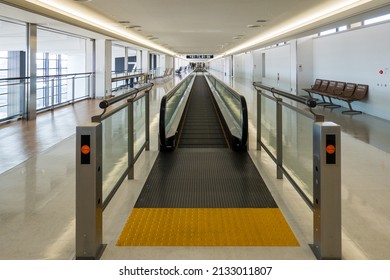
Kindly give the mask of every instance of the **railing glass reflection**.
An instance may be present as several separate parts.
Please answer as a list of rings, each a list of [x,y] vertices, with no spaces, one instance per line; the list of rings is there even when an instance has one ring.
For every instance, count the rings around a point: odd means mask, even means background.
[[[324,117],[313,112],[312,109],[316,106],[316,102],[312,100],[308,100],[262,84],[263,83],[254,83],[254,87],[257,89],[258,97],[258,130],[257,135],[258,149],[263,148],[275,162],[277,166],[277,179],[286,176],[309,206],[313,208],[313,124],[316,122],[324,122]],[[304,103],[307,107],[299,105]]]
[[[92,122],[98,122],[102,123],[102,143],[103,149],[102,153],[103,159],[103,207],[105,208],[116,191],[127,176],[130,180],[134,178],[134,165],[142,151],[149,149],[149,92],[154,84],[143,84],[121,94],[121,95],[104,100],[98,105],[105,111],[100,115],[92,117]],[[108,111],[106,110],[115,103],[116,107]]]
[[[229,140],[232,150],[243,150],[247,148],[248,130],[248,115],[246,101],[244,97],[210,74],[206,73],[205,75],[209,83],[210,87],[220,111],[222,114],[227,127],[229,131]]]

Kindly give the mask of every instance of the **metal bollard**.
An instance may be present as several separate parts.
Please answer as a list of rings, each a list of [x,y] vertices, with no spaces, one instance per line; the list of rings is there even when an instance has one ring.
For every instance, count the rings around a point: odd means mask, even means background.
[[[331,122],[316,122],[313,127],[313,168],[314,172],[313,177],[313,203],[314,207],[313,218],[313,227],[314,243],[310,246],[318,259],[341,259],[342,252],[341,235],[341,161],[340,126]]]
[[[102,214],[103,210],[102,203],[102,126],[99,122],[76,127],[76,221],[76,259],[99,259],[105,247],[102,243]]]

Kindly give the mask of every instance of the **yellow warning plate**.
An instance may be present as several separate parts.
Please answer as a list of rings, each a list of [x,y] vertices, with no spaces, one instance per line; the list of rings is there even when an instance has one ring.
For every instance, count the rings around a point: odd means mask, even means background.
[[[134,208],[117,242],[117,246],[300,246],[288,224],[284,218],[279,208]]]

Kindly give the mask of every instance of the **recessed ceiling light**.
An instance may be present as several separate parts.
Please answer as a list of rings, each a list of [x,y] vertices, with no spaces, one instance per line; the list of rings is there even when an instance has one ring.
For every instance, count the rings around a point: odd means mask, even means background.
[[[128,26],[127,28],[133,29],[137,29],[142,27],[138,25],[130,25],[132,26]]]
[[[267,20],[261,19],[259,20],[255,21],[259,23],[263,23],[267,22]]]
[[[117,22],[119,23],[124,24],[128,24],[131,22],[127,20],[121,20],[119,21]]]
[[[247,28],[257,28],[261,27],[261,25],[257,25],[251,24],[252,25],[247,25]]]

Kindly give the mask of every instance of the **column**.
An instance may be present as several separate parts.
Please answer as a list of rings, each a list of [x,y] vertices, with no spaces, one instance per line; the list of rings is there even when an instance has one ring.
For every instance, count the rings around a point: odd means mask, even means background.
[[[96,42],[96,51],[95,55],[96,65],[96,98],[104,98],[110,96],[112,87],[111,78],[112,42],[111,40],[99,39]]]
[[[27,26],[27,74],[30,78],[30,82],[27,89],[26,108],[25,112],[26,112],[25,118],[29,120],[33,120],[36,119],[36,113],[37,91],[36,85],[37,83],[37,66],[36,62],[37,44],[37,25],[29,23]]]

